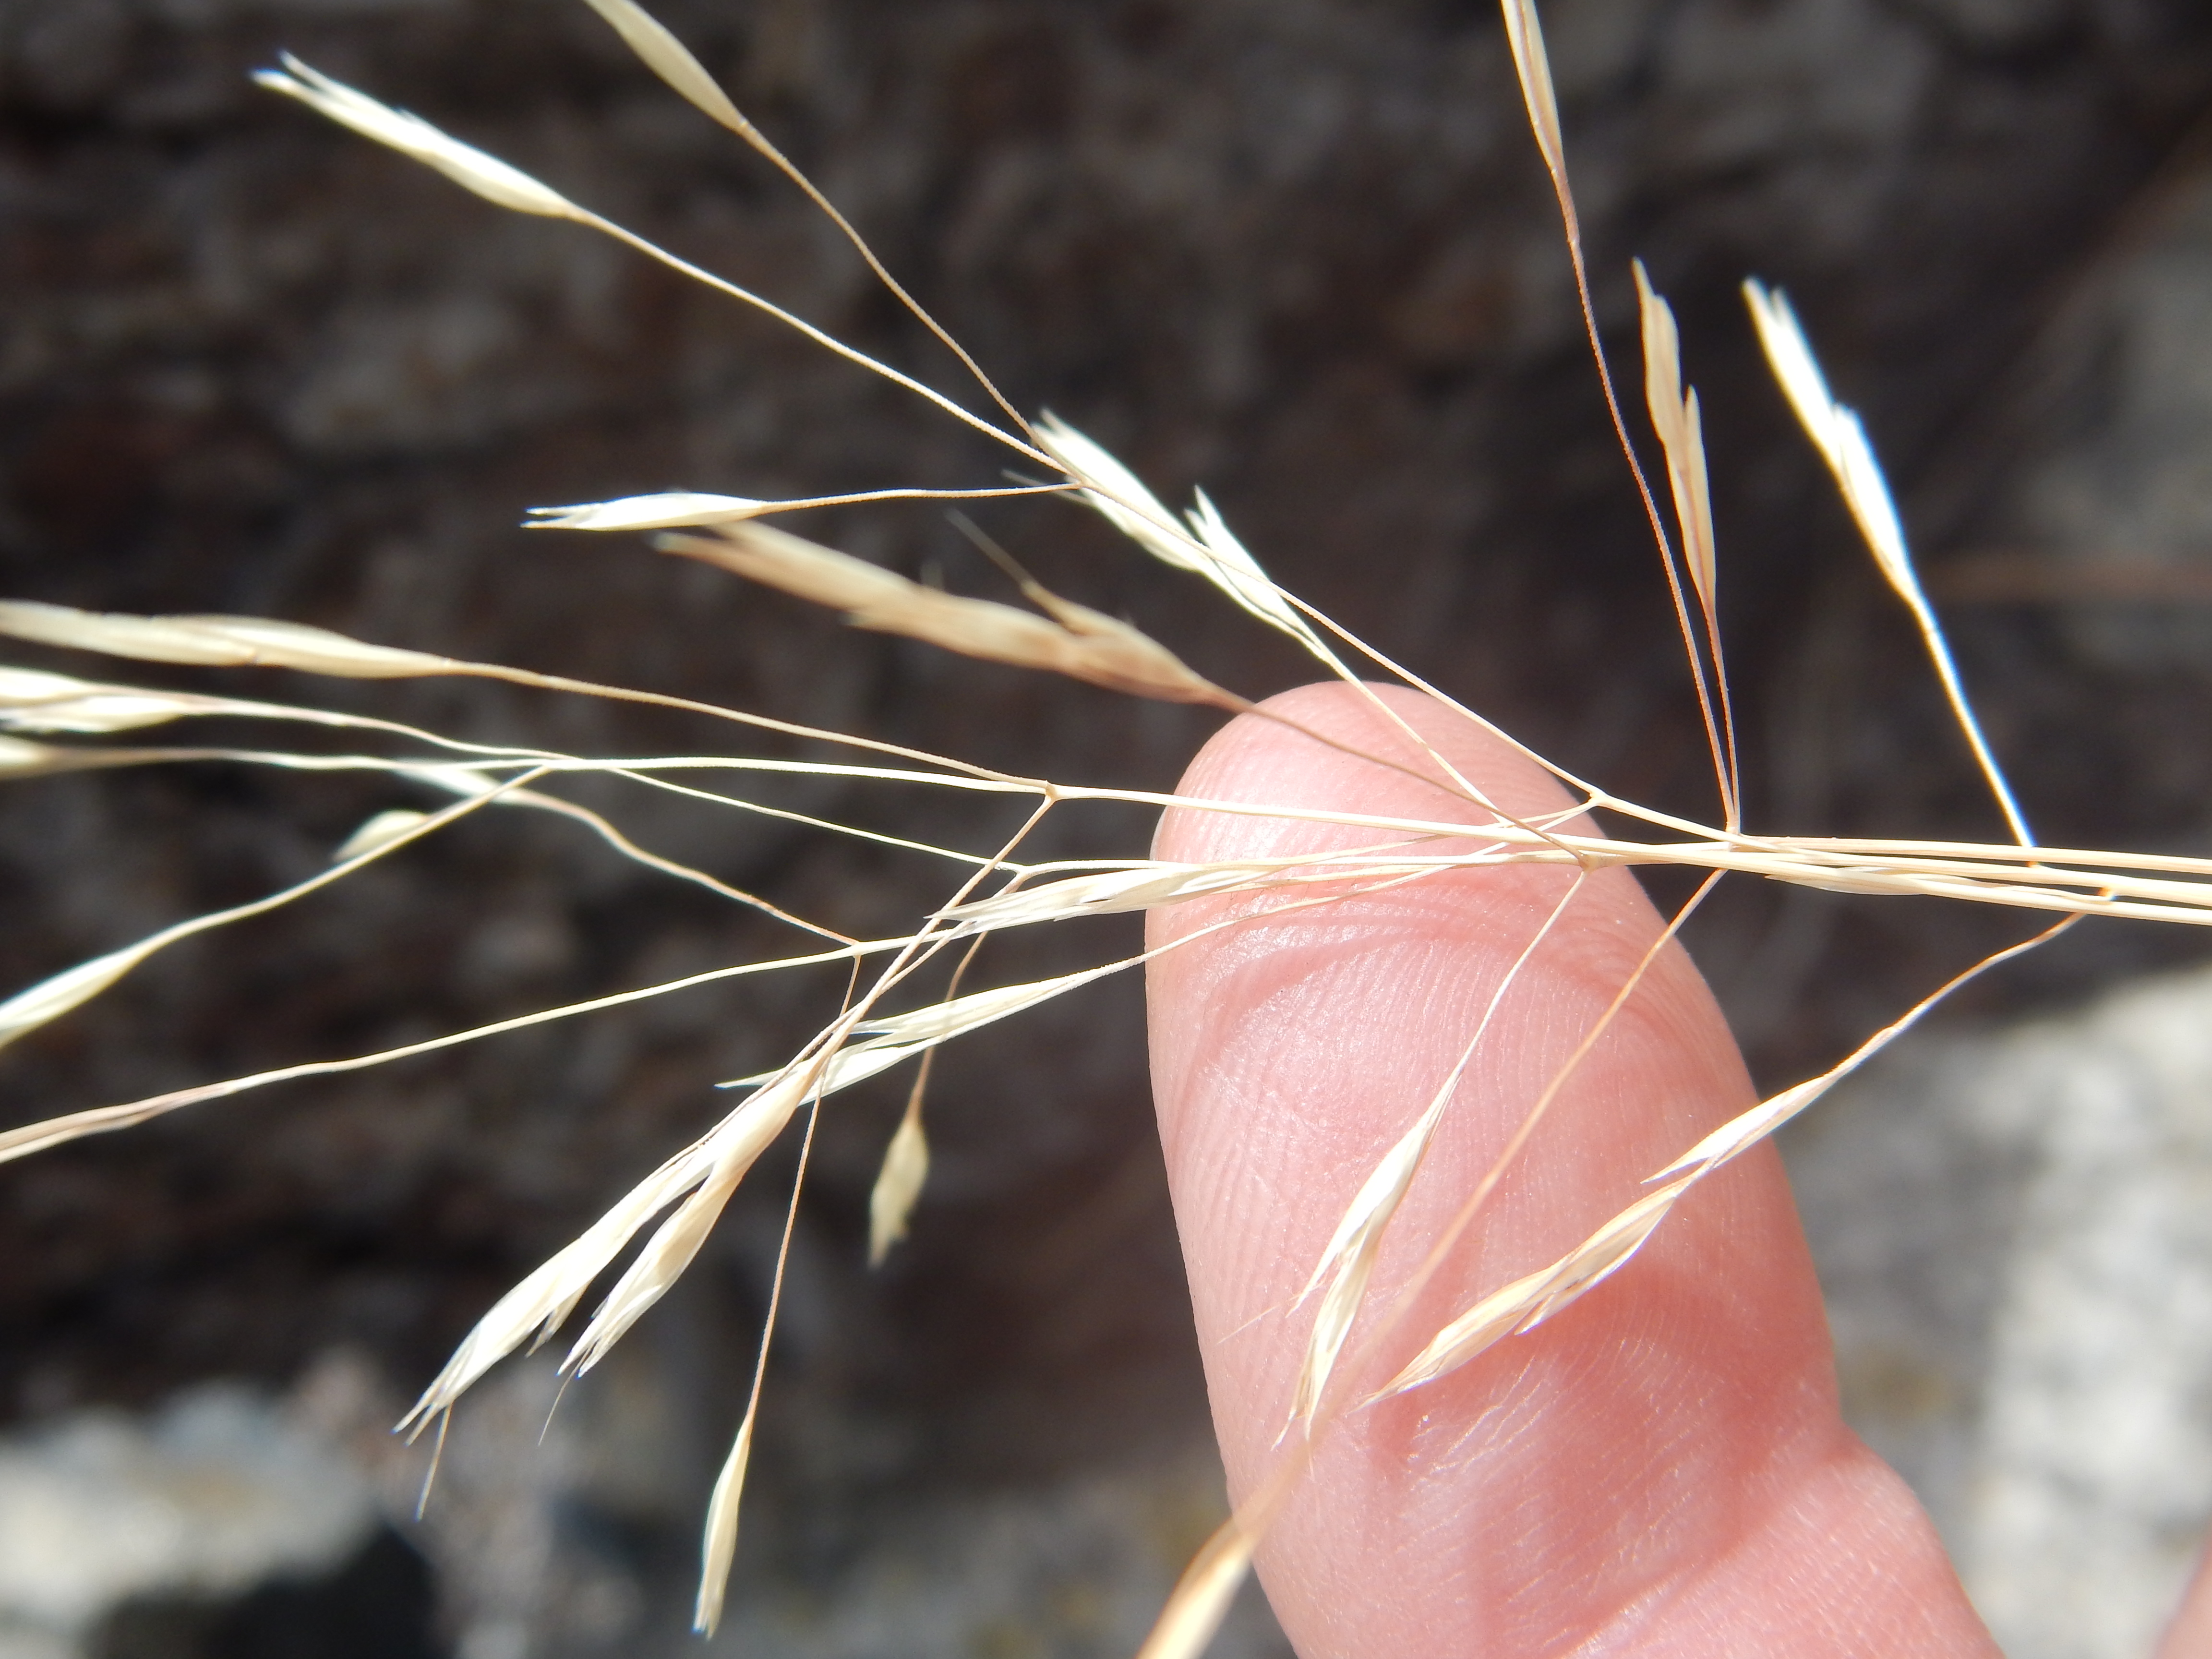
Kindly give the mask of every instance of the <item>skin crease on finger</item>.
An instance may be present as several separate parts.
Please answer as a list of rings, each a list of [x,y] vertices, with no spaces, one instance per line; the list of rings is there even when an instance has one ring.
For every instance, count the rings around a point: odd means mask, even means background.
[[[1753,1098],[1724,1020],[1686,954],[1671,944],[1567,1083],[1464,1238],[1400,1322],[1385,1311],[1545,1086],[1640,961],[1662,925],[1628,872],[1589,876],[1506,994],[1394,1223],[1304,1470],[1259,1552],[1260,1572],[1282,1623],[1304,1659],[1395,1659],[1432,1654],[1929,1655],[1995,1653],[1916,1500],[1839,1420],[1830,1345],[1813,1269],[1778,1158],[1763,1146],[1692,1190],[1628,1267],[1532,1334],[1504,1340],[1442,1382],[1371,1407],[1358,1404],[1478,1297],[1552,1261],[1644,1190],[1638,1183]],[[1233,1495],[1252,1494],[1304,1431],[1281,1437],[1314,1306],[1291,1307],[1355,1192],[1449,1074],[1504,974],[1574,881],[1571,870],[1525,866],[1466,872],[1222,930],[1155,960],[1150,975],[1155,1096],[1217,1426]],[[1438,820],[1480,821],[1468,801],[1249,715],[1216,736],[1183,779],[1184,794]],[[1506,812],[1524,816],[1565,805],[1560,787],[1505,744],[1413,692],[1379,694]],[[1194,860],[1372,845],[1376,830],[1182,811],[1163,821],[1158,856]],[[1346,744],[1437,776],[1436,766],[1347,687],[1293,691],[1267,707]],[[1270,896],[1188,903],[1153,913],[1152,943],[1284,901]]]

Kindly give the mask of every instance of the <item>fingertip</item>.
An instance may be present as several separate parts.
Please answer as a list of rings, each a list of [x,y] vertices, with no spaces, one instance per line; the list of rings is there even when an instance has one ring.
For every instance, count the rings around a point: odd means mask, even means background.
[[[1372,1388],[1460,1307],[1553,1259],[1644,1191],[1639,1181],[1753,1099],[1717,1006],[1682,953],[1626,871],[1528,863],[1443,872],[1382,890],[1216,898],[1156,911],[1150,981],[1156,1096],[1216,1419],[1234,1490],[1254,1491],[1273,1465],[1311,1316],[1289,1310],[1351,1198],[1445,1079],[1494,999],[1498,1009],[1393,1224],[1366,1306],[1386,1305],[1548,1091],[1553,1103],[1401,1329],[1356,1333]],[[1842,1514],[1885,1514],[1895,1477],[1861,1463],[1838,1419],[1820,1296],[1778,1162],[1762,1148],[1691,1194],[1627,1269],[1561,1316],[1411,1397],[1331,1420],[1261,1560],[1284,1625],[1307,1651],[1378,1656],[1474,1644],[1497,1653],[1554,1651],[1641,1619],[1689,1629],[1761,1586],[1729,1577],[1822,1481],[1842,1494]],[[1192,861],[1340,852],[1411,832],[1340,817],[1480,826],[1486,803],[1512,819],[1554,819],[1584,835],[1565,789],[1508,742],[1418,693],[1327,686],[1292,693],[1224,729],[1192,765],[1181,793],[1316,815],[1287,817],[1177,808],[1160,825],[1159,856]],[[1957,1589],[1904,1574],[1908,1559],[1942,1559],[1910,1500],[1904,1534],[1876,1528],[1869,1549],[1912,1583],[1892,1598],[1960,1652],[1983,1639]],[[1626,983],[1638,985],[1556,1091],[1550,1087]],[[1801,1574],[1800,1617],[1844,1579]],[[1419,843],[1427,852],[1482,845],[1480,836]]]

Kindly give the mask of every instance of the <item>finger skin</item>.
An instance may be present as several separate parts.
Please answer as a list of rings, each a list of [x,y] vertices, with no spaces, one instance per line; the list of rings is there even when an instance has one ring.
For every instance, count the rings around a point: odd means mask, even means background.
[[[1426,1654],[1936,1655],[1995,1653],[1917,1503],[1838,1419],[1831,1350],[1812,1267],[1778,1161],[1763,1146],[1693,1190],[1626,1269],[1531,1334],[1508,1340],[1433,1386],[1373,1407],[1335,1412],[1260,1553],[1261,1574],[1283,1626],[1306,1659],[1400,1659]],[[1572,881],[1557,866],[1471,871],[1213,933],[1155,959],[1149,975],[1156,1100],[1217,1426],[1234,1495],[1250,1495],[1275,1465],[1312,1310],[1290,1307],[1359,1185],[1446,1077],[1504,973]],[[1564,1089],[1468,1236],[1401,1325],[1376,1339],[1370,1314],[1345,1350],[1362,1399],[1479,1296],[1552,1261],[1642,1192],[1638,1183],[1753,1098],[1727,1027],[1686,955],[1670,945]],[[1508,994],[1389,1234],[1367,1306],[1376,1309],[1405,1279],[1662,928],[1632,878],[1619,869],[1591,877]],[[1249,715],[1219,733],[1183,780],[1186,795],[1467,823],[1475,809],[1434,787]],[[1559,786],[1504,744],[1412,692],[1379,694],[1506,811],[1524,816],[1566,804]],[[1163,821],[1158,856],[1196,860],[1372,844],[1376,831],[1180,811]],[[1348,687],[1294,691],[1267,706],[1348,745],[1436,770]],[[1154,944],[1280,898],[1202,901],[1153,913]]]
[[[2164,1633],[2156,1651],[2156,1659],[2212,1659],[2212,1543],[2201,1551],[2197,1571],[2172,1620]]]

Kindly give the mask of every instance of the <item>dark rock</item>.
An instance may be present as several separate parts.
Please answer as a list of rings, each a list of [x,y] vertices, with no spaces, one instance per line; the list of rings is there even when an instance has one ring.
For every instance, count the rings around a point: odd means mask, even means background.
[[[268,1583],[229,1603],[146,1599],[124,1604],[107,1617],[86,1645],[87,1659],[442,1659],[443,1649],[434,1638],[432,1583],[427,1565],[396,1533],[385,1529],[326,1578]]]

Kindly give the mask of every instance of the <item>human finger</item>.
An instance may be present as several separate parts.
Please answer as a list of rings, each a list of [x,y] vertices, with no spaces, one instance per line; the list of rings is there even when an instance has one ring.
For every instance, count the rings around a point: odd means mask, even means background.
[[[1778,1161],[1760,1147],[1693,1190],[1627,1268],[1571,1308],[1425,1389],[1367,1408],[1358,1405],[1462,1307],[1555,1259],[1644,1191],[1640,1181],[1753,1100],[1749,1082],[1718,1011],[1685,953],[1668,945],[1565,1083],[1486,1206],[1395,1328],[1354,1328],[1343,1382],[1259,1556],[1271,1601],[1302,1653],[1360,1659],[1446,1651],[1947,1655],[1995,1652],[1916,1501],[1841,1422],[1819,1291]],[[1205,933],[1237,900],[1156,912],[1153,943],[1203,933],[1154,961],[1150,977],[1155,1092],[1216,1421],[1234,1495],[1249,1498],[1301,1441],[1285,1430],[1312,1311],[1291,1308],[1354,1194],[1457,1061],[1496,987],[1571,886],[1573,896],[1504,995],[1383,1245],[1366,1307],[1385,1309],[1658,937],[1662,924],[1628,872],[1525,866],[1462,872]],[[1438,776],[1437,766],[1349,687],[1292,692],[1268,709],[1340,745],[1249,715],[1216,737],[1183,780],[1188,796],[1468,823],[1470,802],[1358,754]],[[1377,693],[1504,811],[1526,818],[1567,805],[1560,787],[1522,756],[1425,697]],[[1373,843],[1371,829],[1176,810],[1161,825],[1158,854],[1175,860],[1263,856]]]

